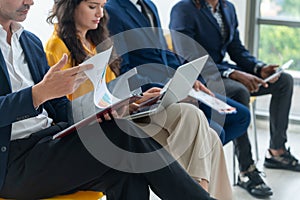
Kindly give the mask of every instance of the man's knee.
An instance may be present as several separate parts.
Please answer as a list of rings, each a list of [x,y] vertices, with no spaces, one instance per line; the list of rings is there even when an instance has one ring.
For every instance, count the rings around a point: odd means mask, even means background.
[[[284,73],[283,72],[280,76],[278,82],[279,80],[282,86],[285,90],[289,89],[293,89],[293,87],[294,83],[293,78],[290,74]]]
[[[234,90],[234,96],[230,97],[231,98],[236,101],[248,107],[249,107],[250,97],[250,93],[246,87],[242,86],[240,87],[235,87]]]

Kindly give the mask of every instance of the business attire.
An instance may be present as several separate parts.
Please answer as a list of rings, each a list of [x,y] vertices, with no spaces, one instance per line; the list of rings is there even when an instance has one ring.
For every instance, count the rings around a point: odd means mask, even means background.
[[[189,175],[199,182],[203,179],[207,180],[212,185],[209,190],[212,196],[217,198],[221,197],[213,194],[222,194],[222,199],[231,199],[232,197],[231,186],[228,177],[224,153],[221,142],[218,138],[218,135],[210,128],[204,115],[201,111],[190,104],[182,103],[170,105],[164,110],[149,117],[136,120],[136,124],[146,133],[160,143],[163,147],[169,151],[176,160],[188,171]],[[45,49],[47,57],[57,58],[53,61],[56,63],[63,53],[69,52],[58,52],[52,49],[56,49],[61,45],[54,43],[53,36],[47,41]],[[90,103],[81,105],[81,110],[85,110],[89,107]],[[85,95],[80,98],[84,101],[85,98],[89,99],[89,96]],[[48,48],[50,44],[52,48]],[[88,89],[83,87],[82,87],[82,89]],[[74,104],[75,99],[72,103]],[[92,114],[91,112],[88,116]]]
[[[90,103],[94,101],[94,92],[93,94],[94,87],[91,81],[88,79],[83,83],[71,94],[66,95],[68,99],[72,101],[72,107],[74,122],[77,122],[91,115],[97,111],[97,107]],[[46,43],[44,48],[49,66],[55,65],[61,58],[64,54],[68,54],[68,60],[66,65],[61,69],[68,69],[76,65],[69,50],[62,39],[58,35],[57,29],[58,27],[56,23],[54,26],[54,30],[52,34]],[[108,65],[106,69],[105,79],[107,83],[116,78],[116,75]],[[97,52],[96,47],[91,44],[91,50],[83,44],[83,47],[89,57],[94,56]]]
[[[63,41],[62,40],[58,35],[57,31],[57,27],[55,24],[55,28],[50,38],[47,42],[45,46],[45,50],[49,66],[52,66],[58,62],[61,58],[61,57],[64,53],[68,55],[68,59],[67,64],[61,69],[67,69],[72,67],[76,65],[75,64],[72,60],[72,56],[70,52]],[[85,83],[81,84],[75,92],[71,94],[67,95],[67,96],[69,100],[73,100],[79,97],[88,93],[94,89],[91,81],[87,80]],[[105,78],[106,82],[110,82],[112,80],[116,78],[116,76],[109,66],[106,69],[106,76]],[[95,45],[94,47],[93,45],[92,49],[85,48],[85,50],[89,56],[93,56],[97,53]]]
[[[173,76],[174,70],[180,66],[180,62],[176,54],[175,54],[168,49],[161,27],[160,21],[157,10],[152,1],[148,0],[144,0],[144,3],[153,14],[153,19],[156,29],[152,29],[150,21],[139,11],[133,1],[125,0],[110,0],[105,6],[110,18],[108,25],[117,53],[122,57],[121,70],[121,74],[131,69],[136,67],[138,72],[142,77],[138,81],[145,83],[154,82],[162,84],[166,83],[168,79]],[[224,100],[232,106],[237,108],[237,114],[233,115],[221,115],[207,106],[199,102],[199,107],[203,110],[210,122],[210,124],[217,132],[219,134],[223,144],[225,144],[244,133],[249,125],[250,119],[250,115],[248,109],[244,106],[227,98],[216,95],[220,98]]]
[[[122,73],[138,66],[149,63],[148,60],[151,59],[152,63],[162,64],[171,68],[176,69],[179,65],[178,59],[177,59],[175,54],[171,53],[168,49],[162,30],[156,29],[152,29],[151,24],[147,18],[137,9],[135,5],[128,0],[123,1],[115,0],[106,3],[105,8],[110,16],[110,20],[108,25],[111,35],[115,35],[121,33],[117,38],[123,38],[126,42],[115,40],[114,41],[117,52],[123,58],[121,72]],[[154,27],[160,28],[161,26],[157,10],[154,4],[148,0],[143,1],[153,14],[153,19]],[[127,33],[123,31],[127,31],[132,29],[132,32]],[[162,78],[165,82],[165,77]],[[160,74],[157,72],[156,76]],[[160,68],[164,68],[161,65]],[[168,75],[166,72],[164,75]],[[171,75],[173,75],[170,71]]]
[[[32,96],[32,86],[26,87],[17,91],[12,91],[15,81],[11,81],[13,77],[8,66],[7,57],[3,55],[4,50],[3,41],[1,41],[0,62],[0,140],[1,151],[0,156],[0,197],[12,199],[39,199],[82,190],[104,191],[109,199],[149,199],[148,184],[161,199],[212,199],[193,179],[189,177],[183,169],[172,158],[159,144],[150,138],[142,138],[147,136],[142,131],[127,120],[120,120],[106,121],[100,124],[96,123],[86,126],[62,138],[53,140],[52,136],[72,123],[72,119],[69,101],[64,97],[51,100],[46,102],[37,109],[33,107]],[[130,159],[125,156],[121,156],[117,153],[110,154],[109,160],[114,160],[116,164],[110,166],[99,161],[95,156],[84,142],[95,140],[100,135],[109,138],[112,143],[128,152],[141,153],[155,152],[162,149],[150,160],[166,164],[159,168],[148,172],[132,173],[140,163],[148,160]],[[23,30],[17,38],[13,32],[13,44],[20,43],[21,48],[19,52],[25,58],[19,62],[27,66],[34,85],[40,82],[49,69],[41,41],[30,32]],[[19,138],[13,138],[12,130],[16,131],[13,126],[18,122],[22,122],[33,119],[43,111],[47,112],[53,123],[46,128],[33,133],[25,134]],[[99,141],[95,143],[104,148],[96,155],[105,155],[113,152]],[[140,137],[128,136],[127,132]],[[4,33],[1,26],[0,34]]]
[[[216,76],[221,74],[227,96],[246,106],[249,105],[250,96],[258,96],[268,94],[272,95],[270,107],[270,129],[271,137],[269,146],[273,149],[285,148],[285,144],[287,141],[287,137],[286,133],[288,125],[288,120],[293,90],[293,78],[284,72],[275,83],[269,83],[269,88],[260,87],[259,92],[250,93],[246,87],[241,83],[229,78],[229,74],[234,70],[240,70],[260,77],[259,70],[264,64],[249,53],[240,40],[238,28],[238,22],[235,9],[232,3],[220,0],[218,3],[217,12],[212,12],[210,5],[204,0],[197,1],[191,0],[180,0],[172,9],[171,14],[170,29],[174,30],[189,36],[189,39],[183,40],[175,35],[173,39],[175,51],[183,54],[182,63],[186,59],[196,58],[199,54],[199,47],[204,48],[212,58],[216,65],[219,72]],[[234,141],[241,171],[245,171],[254,163],[251,152],[251,147],[247,133]],[[227,52],[230,57],[236,64],[230,64],[223,60]],[[207,77],[207,83],[215,81]],[[185,51],[186,47],[191,50]]]

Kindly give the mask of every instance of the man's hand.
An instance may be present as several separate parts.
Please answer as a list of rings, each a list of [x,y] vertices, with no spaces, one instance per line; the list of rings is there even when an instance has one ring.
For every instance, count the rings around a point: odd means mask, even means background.
[[[264,87],[268,87],[268,84],[262,79],[254,75],[244,72],[237,70],[235,70],[235,71],[231,73],[229,77],[234,80],[241,82],[242,84],[246,86],[251,93],[258,91],[261,84]]]
[[[198,80],[196,80],[193,87],[196,91],[199,91],[200,90],[212,96],[214,96],[213,92],[212,92],[203,84]]]
[[[78,88],[80,84],[87,80],[87,78],[83,71],[90,69],[94,66],[92,65],[88,65],[76,66],[66,70],[61,70],[63,66],[67,63],[67,59],[68,59],[67,55],[63,55],[60,61],[52,67],[50,69],[44,77],[42,81],[32,87],[32,94],[34,107],[38,107],[43,103],[48,100],[61,97],[74,92]]]
[[[266,65],[268,66],[264,66],[261,70],[261,77],[264,79],[268,77],[276,72],[276,68],[280,67],[278,66],[280,65]],[[277,81],[280,75],[279,75],[275,77],[268,82],[273,83]]]

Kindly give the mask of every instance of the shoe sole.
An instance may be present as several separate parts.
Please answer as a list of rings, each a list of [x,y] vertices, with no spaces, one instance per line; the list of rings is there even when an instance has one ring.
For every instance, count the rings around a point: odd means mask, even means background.
[[[277,169],[288,170],[298,172],[300,172],[300,169],[296,169],[292,167],[283,166],[282,164],[282,166],[278,166],[278,164],[276,164],[264,163],[264,167],[272,169]]]
[[[269,194],[265,195],[252,194],[250,191],[241,184],[237,183],[236,185],[247,191],[250,195],[256,198],[263,199],[267,198],[273,195],[273,193],[271,190]]]

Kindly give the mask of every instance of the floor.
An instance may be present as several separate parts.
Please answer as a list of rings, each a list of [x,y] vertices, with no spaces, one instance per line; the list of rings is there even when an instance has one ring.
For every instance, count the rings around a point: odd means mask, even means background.
[[[265,180],[269,186],[273,189],[273,195],[269,200],[299,200],[300,198],[299,194],[300,186],[300,173],[280,170],[273,170],[267,169],[263,167],[263,160],[265,152],[268,146],[269,136],[268,125],[268,121],[264,120],[257,120],[257,124],[259,156],[260,158],[257,163],[258,168],[266,174]],[[292,153],[298,158],[300,159],[300,125],[289,125],[288,144],[291,148]],[[252,200],[257,199],[248,194],[248,192],[241,188],[237,186],[233,186],[233,200]],[[233,173],[232,168],[233,164],[232,159],[232,144],[230,143],[225,146],[224,148],[227,161],[227,166],[229,175],[232,183]],[[151,200],[160,200],[152,192],[151,196]],[[251,141],[253,141],[253,136],[251,132],[251,126],[249,132]]]
[[[257,120],[258,141],[259,153],[259,159],[257,163],[258,169],[262,171],[266,174],[265,182],[272,188],[274,195],[268,199],[275,200],[299,200],[300,196],[298,196],[300,188],[300,173],[282,170],[275,170],[267,169],[263,167],[263,163],[264,155],[268,146],[269,138],[269,134],[268,121],[264,120]],[[288,138],[288,142],[287,146],[291,146],[291,152],[300,160],[300,126],[291,124],[289,127]],[[250,195],[243,189],[237,186],[233,186],[233,192],[234,200],[250,200],[257,199]],[[225,146],[225,150],[227,162],[228,172],[232,182],[232,144]],[[250,134],[251,130],[249,132],[251,140],[253,141],[253,136],[254,135]]]
[[[269,138],[268,125],[268,121],[264,120],[257,120],[258,142],[259,154],[260,158],[257,163],[258,169],[264,172],[266,175],[265,181],[273,190],[273,196],[267,199],[272,200],[300,200],[300,194],[298,193],[300,189],[300,173],[280,170],[273,170],[267,169],[263,167],[263,161],[264,155],[268,145]],[[296,157],[300,159],[300,125],[289,125],[288,141],[289,141],[287,145],[291,147],[291,151]],[[248,192],[243,189],[237,186],[233,186],[233,200],[254,200],[257,199],[248,194]],[[232,168],[233,164],[232,159],[232,143],[225,145],[224,149],[226,157],[228,172],[232,183],[233,173]],[[159,200],[159,198],[153,193],[151,193],[151,200]],[[251,132],[251,126],[249,129],[249,135],[253,145],[253,135]]]

